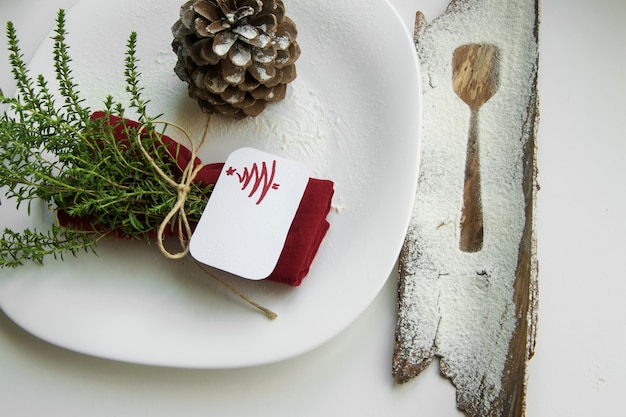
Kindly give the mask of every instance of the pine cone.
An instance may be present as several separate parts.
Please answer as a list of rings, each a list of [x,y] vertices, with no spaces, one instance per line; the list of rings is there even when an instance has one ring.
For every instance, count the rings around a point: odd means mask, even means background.
[[[295,62],[301,53],[296,41],[297,30],[294,22],[286,16],[283,0],[189,0],[180,9],[180,19],[172,26],[173,40],[172,47],[178,58],[175,70],[180,79],[188,83],[189,96],[198,101],[203,112],[224,114],[238,119],[257,115],[263,111],[269,102],[282,100],[285,96],[287,84],[296,78]]]

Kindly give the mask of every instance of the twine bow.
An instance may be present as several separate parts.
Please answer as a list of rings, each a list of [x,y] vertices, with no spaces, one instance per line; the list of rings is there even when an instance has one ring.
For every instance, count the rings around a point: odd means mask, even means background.
[[[163,179],[167,183],[177,192],[177,199],[175,205],[171,210],[164,218],[157,231],[157,244],[162,254],[169,259],[183,259],[189,252],[189,246],[187,240],[191,235],[192,231],[185,210],[185,204],[188,196],[191,190],[191,185],[198,173],[205,165],[203,164],[194,165],[196,159],[199,151],[204,144],[206,140],[209,123],[208,119],[201,140],[197,147],[187,131],[181,126],[171,122],[157,120],[151,123],[174,127],[182,132],[187,140],[189,149],[191,152],[191,157],[189,162],[184,169],[179,182],[177,183],[160,168],[154,159],[147,151],[143,145],[141,138],[143,132],[147,127],[144,123],[137,132],[137,141],[140,149],[144,156],[156,171]],[[172,253],[164,246],[164,237],[165,229],[175,217],[178,228],[178,237],[182,250],[176,253]]]
[[[183,133],[188,143],[191,154],[190,160],[183,170],[179,183],[175,181],[162,170],[144,147],[141,139],[143,131],[147,128],[146,124],[142,125],[137,133],[137,141],[140,149],[144,156],[156,171],[177,193],[177,199],[175,205],[165,217],[159,227],[157,233],[157,244],[161,252],[166,258],[175,260],[185,258],[189,253],[189,247],[187,239],[192,233],[185,210],[185,204],[191,189],[191,184],[199,172],[205,165],[203,164],[194,165],[199,151],[205,143],[209,125],[208,119],[200,142],[197,147],[187,131],[179,125],[165,121],[153,121],[152,124],[160,124],[174,127]],[[265,314],[271,320],[277,319],[277,314],[254,301],[226,282],[205,270],[199,263],[194,262],[200,269],[236,295]],[[175,253],[168,251],[163,242],[165,229],[175,217],[178,228],[178,236],[182,251]]]

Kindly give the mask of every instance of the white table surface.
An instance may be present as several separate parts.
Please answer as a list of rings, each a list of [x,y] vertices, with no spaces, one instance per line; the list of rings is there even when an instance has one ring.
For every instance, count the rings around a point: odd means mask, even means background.
[[[626,276],[623,259],[626,255],[626,193],[626,25],[626,2],[619,0],[551,0],[542,2],[540,76],[541,118],[539,134],[539,176],[538,229],[540,266],[540,321],[536,355],[530,364],[527,416],[609,416],[626,415],[622,397],[626,389],[626,336]],[[454,389],[448,381],[440,377],[435,363],[422,375],[404,386],[395,386],[390,375],[395,321],[396,276],[392,277],[366,312],[342,334],[318,349],[297,358],[270,365],[234,370],[178,370],[119,363],[78,354],[44,343],[20,329],[0,312],[0,415],[15,416],[268,416],[461,416],[455,409]],[[12,20],[20,30],[23,51],[28,59],[52,27],[57,8],[70,8],[77,0],[0,0],[0,21]],[[411,31],[415,10],[423,10],[430,21],[445,9],[446,0],[391,0]],[[2,38],[0,61],[0,87],[7,93],[14,91]]]

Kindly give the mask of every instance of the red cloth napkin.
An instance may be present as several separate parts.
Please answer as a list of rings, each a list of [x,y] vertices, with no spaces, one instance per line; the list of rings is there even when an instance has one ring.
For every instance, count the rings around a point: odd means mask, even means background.
[[[267,279],[273,281],[295,286],[299,286],[308,273],[320,245],[329,227],[326,217],[329,211],[334,190],[332,181],[310,178],[292,224],[288,233],[284,247],[274,270]],[[113,125],[113,132],[116,139],[121,142],[129,142],[127,130],[137,130],[141,127],[138,122],[121,118],[101,112],[96,112],[90,118],[95,119],[102,119],[107,124]],[[185,147],[167,136],[162,135],[162,141],[165,145],[170,155],[182,172],[190,162],[191,156],[191,151]],[[203,186],[215,184],[223,167],[223,162],[204,165],[193,181]],[[98,228],[89,219],[72,217],[62,211],[58,211],[57,216],[60,225],[81,229],[89,229]],[[201,164],[200,158],[196,158],[194,165]]]

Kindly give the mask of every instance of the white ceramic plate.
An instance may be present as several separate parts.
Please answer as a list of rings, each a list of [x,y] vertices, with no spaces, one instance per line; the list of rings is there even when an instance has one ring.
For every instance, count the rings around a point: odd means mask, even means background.
[[[412,40],[391,6],[382,0],[355,3],[348,0],[286,0],[287,14],[297,23],[302,54],[298,62],[298,78],[290,86],[287,98],[253,119],[243,121],[211,120],[211,137],[201,154],[204,162],[223,161],[231,151],[242,146],[252,146],[306,163],[312,176],[334,180],[336,189],[329,220],[332,226],[302,287],[292,288],[273,283],[231,280],[239,289],[280,315],[271,322],[198,271],[189,261],[172,262],[162,258],[156,247],[140,242],[108,242],[99,246],[97,257],[90,254],[0,272],[0,306],[18,325],[48,342],[83,353],[122,361],[163,366],[201,368],[230,368],[268,363],[299,355],[331,339],[358,317],[376,296],[393,269],[408,225],[417,180],[421,112],[418,67]],[[177,18],[181,0],[130,1],[114,0],[106,3],[84,0],[67,13],[74,72],[91,109],[98,110],[107,93],[123,99],[123,56],[129,31],[137,31],[145,97],[151,100],[151,110],[200,134],[205,118],[186,94],[186,86],[173,75],[174,55],[170,49],[170,27]],[[4,202],[0,209],[0,227],[50,223],[50,214],[17,212]],[[31,63],[31,70],[53,80],[49,40],[44,42]]]

